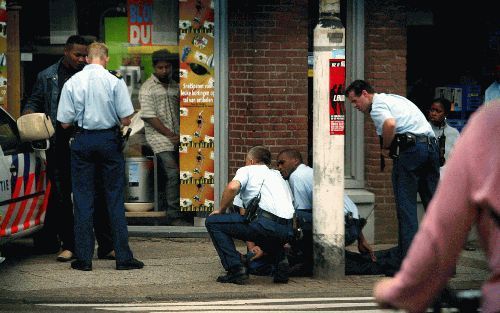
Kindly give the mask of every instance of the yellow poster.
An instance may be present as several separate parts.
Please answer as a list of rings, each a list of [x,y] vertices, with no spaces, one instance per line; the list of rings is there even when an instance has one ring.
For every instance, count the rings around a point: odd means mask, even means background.
[[[179,71],[180,83],[180,151],[179,155],[181,183],[180,188],[180,202],[182,211],[212,211],[214,202],[214,98],[215,94],[214,81],[214,20],[213,1],[207,0],[179,0],[179,53],[180,67]]]

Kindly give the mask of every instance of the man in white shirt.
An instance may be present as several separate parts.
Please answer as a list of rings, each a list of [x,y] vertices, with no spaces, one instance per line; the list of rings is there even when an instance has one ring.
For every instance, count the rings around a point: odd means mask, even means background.
[[[377,132],[381,139],[381,155],[393,158],[392,179],[398,222],[398,231],[399,262],[403,259],[418,228],[417,203],[417,192],[419,193],[424,206],[426,208],[435,191],[439,178],[439,150],[434,132],[421,111],[416,105],[404,97],[392,94],[376,93],[371,85],[362,80],[355,80],[346,90],[345,95],[356,109],[371,116]]]
[[[233,238],[254,242],[270,255],[276,268],[273,279],[274,283],[287,283],[289,270],[283,247],[285,243],[289,241],[293,234],[292,221],[294,210],[290,188],[279,172],[269,168],[271,161],[271,154],[269,150],[261,146],[257,146],[250,149],[246,157],[245,166],[237,170],[236,175],[223,191],[219,209],[212,212],[206,220],[206,227],[227,274],[218,277],[217,281],[223,283],[245,284],[249,277],[241,259],[240,254],[235,247]],[[260,201],[255,216],[248,221],[240,213],[222,214],[233,205],[234,197],[239,194],[245,208],[251,200],[260,194]]]

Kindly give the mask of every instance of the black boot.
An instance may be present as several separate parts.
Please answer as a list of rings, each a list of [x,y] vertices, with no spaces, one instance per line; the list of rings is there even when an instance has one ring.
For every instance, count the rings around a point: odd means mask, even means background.
[[[278,263],[275,270],[273,277],[273,282],[276,283],[281,283],[285,284],[288,283],[289,279],[289,274],[290,270],[288,261],[286,257]]]
[[[231,283],[241,285],[245,284],[249,277],[244,267],[240,267],[238,268],[232,269],[228,271],[226,275],[222,275],[217,278],[217,282],[224,283]]]

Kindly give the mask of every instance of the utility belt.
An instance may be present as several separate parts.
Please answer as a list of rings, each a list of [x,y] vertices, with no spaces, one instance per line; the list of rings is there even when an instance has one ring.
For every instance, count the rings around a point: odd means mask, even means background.
[[[389,151],[389,156],[393,159],[397,159],[402,152],[408,148],[413,146],[417,143],[426,143],[428,144],[437,143],[436,138],[423,135],[415,135],[411,133],[405,133],[403,134],[396,134],[394,139],[391,144]]]
[[[292,222],[292,219],[287,219],[279,217],[271,213],[260,208],[257,211],[257,216],[259,216],[273,221],[279,224],[286,225],[287,225]]]
[[[87,133],[91,133],[110,132],[114,132],[118,133],[120,132],[120,128],[119,126],[115,126],[111,128],[105,129],[94,129],[96,130],[85,129],[83,128],[78,126],[74,126],[74,133],[76,134]]]

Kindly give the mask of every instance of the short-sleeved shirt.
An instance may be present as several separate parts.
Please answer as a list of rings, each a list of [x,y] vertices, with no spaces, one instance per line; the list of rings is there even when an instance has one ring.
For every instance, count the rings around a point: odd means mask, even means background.
[[[344,212],[345,214],[352,213],[352,217],[356,219],[359,219],[359,212],[357,207],[353,201],[346,195],[344,193]]]
[[[425,116],[415,104],[409,100],[401,96],[392,94],[376,93],[373,97],[373,101],[370,114],[375,124],[377,134],[382,136],[382,129],[385,119],[394,118],[396,122],[395,134],[411,133],[415,135],[424,135],[430,137],[435,137],[434,133]]]
[[[57,120],[63,123],[69,124],[74,123],[83,128],[91,130],[109,129],[121,124],[120,119],[132,115],[134,111],[128,91],[127,87],[124,81],[111,74],[102,66],[98,64],[89,64],[81,71],[73,75],[64,85],[59,102],[57,116]]]
[[[260,208],[284,219],[292,219],[294,211],[291,192],[287,183],[282,177],[279,171],[270,169],[265,165],[250,165],[238,169],[233,180],[238,181],[241,185],[239,194],[242,201],[246,206],[253,197],[257,196],[260,189],[261,197],[259,205]]]
[[[313,196],[312,192],[313,188],[313,169],[305,164],[300,164],[290,175],[288,179],[292,192],[294,199],[294,206],[296,210],[312,210],[312,206]]]
[[[484,101],[488,106],[489,102],[495,99],[500,99],[500,82],[495,81],[486,89],[485,93],[485,97]]]
[[[171,80],[166,84],[162,83],[154,74],[149,79],[144,82],[139,91],[139,100],[141,107],[141,118],[158,118],[164,126],[174,133],[179,134],[180,107],[179,100],[179,86],[175,81]],[[145,123],[145,133],[147,141],[155,153],[167,151],[174,151],[175,147],[169,139],[152,127],[149,123]]]

